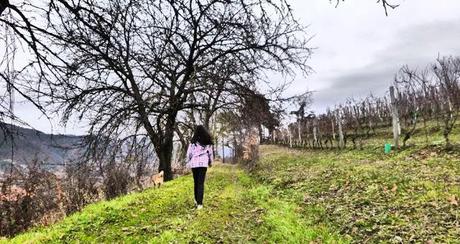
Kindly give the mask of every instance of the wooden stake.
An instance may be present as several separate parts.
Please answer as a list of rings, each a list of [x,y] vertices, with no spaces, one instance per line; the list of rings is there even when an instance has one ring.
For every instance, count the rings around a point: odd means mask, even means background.
[[[337,111],[336,114],[336,118],[338,126],[339,140],[339,148],[342,149],[344,148],[344,137],[343,132],[342,121],[340,117],[339,111]]]
[[[397,106],[397,101],[395,95],[395,91],[393,86],[390,86],[391,109],[392,113],[392,118],[393,134],[394,146],[397,150],[399,147],[399,137],[401,133],[401,130],[399,118]]]

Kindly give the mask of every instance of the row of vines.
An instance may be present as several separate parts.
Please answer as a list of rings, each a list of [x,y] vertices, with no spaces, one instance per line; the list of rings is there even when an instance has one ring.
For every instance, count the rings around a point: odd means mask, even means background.
[[[393,147],[407,147],[413,137],[424,138],[423,143],[429,144],[432,135],[442,135],[446,147],[453,147],[451,135],[455,128],[460,112],[460,57],[444,57],[438,59],[424,69],[412,69],[407,66],[402,67],[395,76],[394,82],[386,96],[381,97],[369,96],[363,99],[348,99],[345,103],[336,105],[334,109],[328,109],[326,113],[317,115],[304,113],[304,108],[295,112],[297,118],[296,122],[289,124],[287,128],[277,129],[272,132],[269,139],[272,143],[311,148],[343,148],[350,147],[362,149],[366,143],[370,144],[375,139],[393,140]]]

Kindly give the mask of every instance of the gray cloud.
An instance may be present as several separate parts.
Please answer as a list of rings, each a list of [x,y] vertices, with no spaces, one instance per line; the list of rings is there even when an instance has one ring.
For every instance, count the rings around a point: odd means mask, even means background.
[[[324,111],[327,107],[331,107],[338,103],[344,102],[347,98],[352,97],[358,98],[366,96],[372,93],[379,96],[385,94],[392,82],[395,74],[401,66],[406,64],[412,67],[422,68],[430,63],[434,62],[438,55],[460,55],[460,19],[446,21],[436,21],[424,24],[416,25],[399,30],[393,35],[388,37],[388,45],[372,56],[372,62],[364,67],[356,69],[352,69],[348,72],[337,73],[327,78],[326,82],[330,86],[316,91],[314,97],[315,103],[313,108],[317,111]],[[357,62],[355,59],[350,61]]]

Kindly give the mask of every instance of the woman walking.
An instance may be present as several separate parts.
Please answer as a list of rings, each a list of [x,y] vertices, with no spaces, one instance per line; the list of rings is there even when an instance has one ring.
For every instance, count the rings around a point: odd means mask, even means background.
[[[187,152],[187,167],[191,168],[192,170],[194,181],[194,190],[195,204],[197,209],[202,209],[203,207],[204,185],[207,168],[212,166],[213,156],[213,144],[211,136],[204,126],[198,125],[195,129],[194,134],[189,145]]]

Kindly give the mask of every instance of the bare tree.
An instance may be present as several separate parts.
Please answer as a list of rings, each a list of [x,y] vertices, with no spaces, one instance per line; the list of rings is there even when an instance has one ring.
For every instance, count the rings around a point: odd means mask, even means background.
[[[377,0],[377,3],[380,4],[381,4],[385,11],[385,15],[388,16],[388,9],[394,9],[400,6],[398,5],[400,4],[392,4],[387,0]],[[334,0],[336,2],[336,8],[340,3],[340,1],[346,1],[344,0]],[[328,0],[331,2],[334,1],[332,0]]]
[[[406,147],[407,141],[411,138],[415,131],[417,125],[418,119],[420,112],[420,105],[418,104],[417,97],[418,90],[417,83],[415,77],[414,72],[410,71],[406,65],[398,73],[395,78],[395,85],[397,93],[397,100],[396,104],[401,121],[402,119],[401,128],[401,133],[404,135],[403,140],[403,147]]]
[[[73,116],[91,121],[90,136],[93,144],[101,144],[101,138],[128,137],[142,133],[150,138],[160,161],[159,169],[164,170],[166,179],[171,179],[171,155],[175,130],[179,112],[204,105],[190,100],[191,95],[210,90],[213,82],[206,78],[211,70],[218,70],[221,60],[234,60],[241,63],[243,73],[258,77],[266,70],[290,73],[293,66],[305,71],[309,68],[305,63],[310,54],[306,39],[301,38],[305,28],[295,21],[287,4],[283,1],[204,1],[192,0],[151,2],[147,1],[112,1],[96,2],[87,0],[76,2],[59,0],[52,1],[46,14],[52,20],[47,30],[31,23],[30,27],[42,43],[53,43],[52,47],[39,44],[40,53],[46,53],[46,70],[49,75],[36,77],[41,82],[45,81],[47,86],[35,90],[55,112],[62,115],[64,124]],[[236,80],[241,87],[253,86],[245,81]]]
[[[0,15],[2,14],[5,9],[9,6],[9,1],[7,0],[0,0]]]
[[[460,57],[444,57],[442,58],[438,58],[436,63],[433,66],[433,72],[436,78],[436,83],[439,90],[439,102],[443,109],[440,115],[443,122],[443,135],[446,142],[446,147],[451,147],[449,136],[453,129],[460,114]]]

